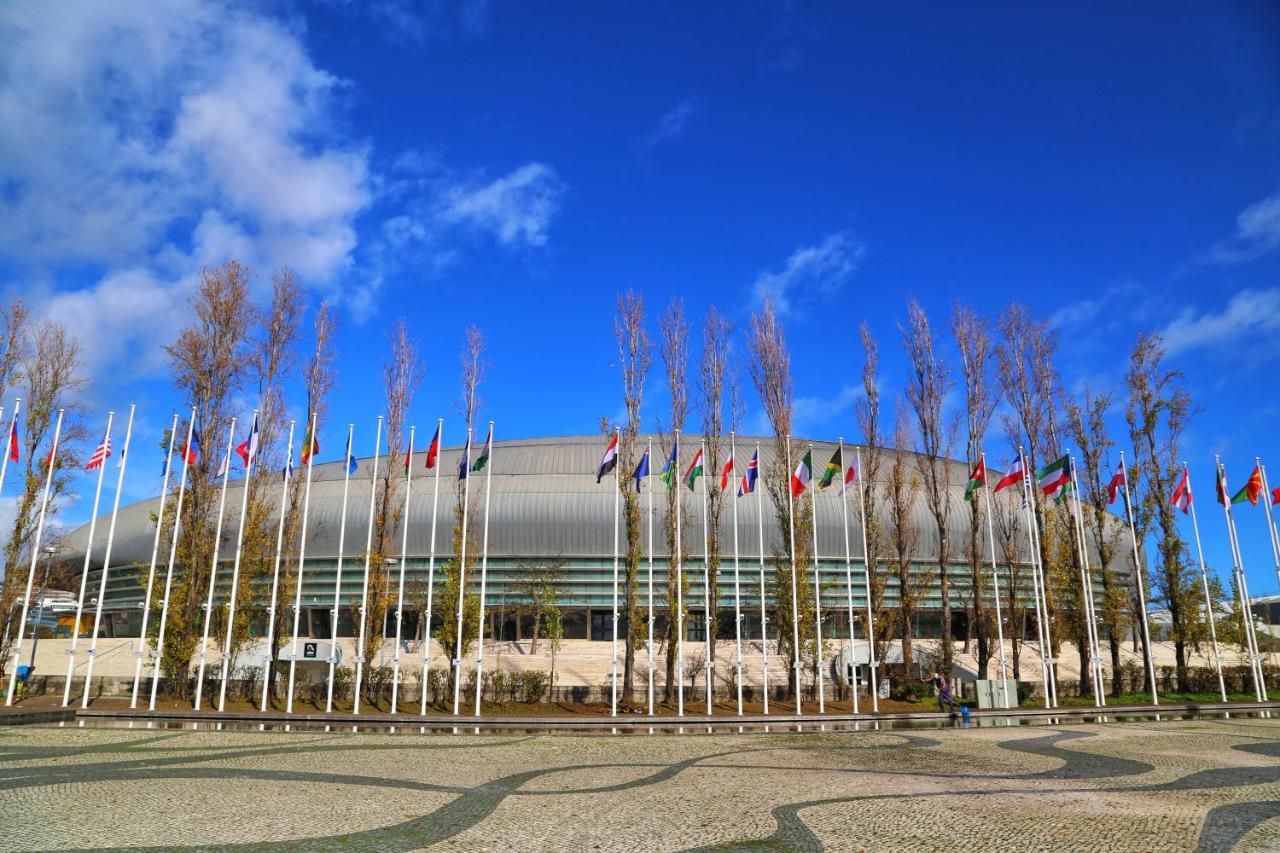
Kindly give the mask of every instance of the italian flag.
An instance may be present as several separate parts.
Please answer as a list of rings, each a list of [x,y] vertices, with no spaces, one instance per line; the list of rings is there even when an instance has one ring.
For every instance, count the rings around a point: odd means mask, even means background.
[[[794,497],[798,497],[802,495],[811,482],[812,474],[812,467],[811,450],[804,455],[792,476],[790,485],[791,493]]]
[[[981,457],[977,466],[972,473],[965,490],[965,500],[972,500],[973,496],[979,488],[986,484],[987,480],[985,465],[985,457]]]
[[[1010,470],[995,485],[993,489],[994,493],[998,493],[1004,489],[1019,484],[1022,480],[1024,476],[1023,463],[1021,455],[1014,461]]]
[[[841,473],[842,463],[840,456],[840,451],[838,448],[833,454],[829,461],[819,482],[819,487],[824,489],[832,483],[835,478]]]
[[[684,484],[691,490],[695,490],[696,481],[698,477],[703,475],[703,450],[699,449],[693,459],[683,478]]]
[[[1063,500],[1071,483],[1071,474],[1069,457],[1064,455],[1039,471],[1037,476],[1039,488],[1048,499]]]

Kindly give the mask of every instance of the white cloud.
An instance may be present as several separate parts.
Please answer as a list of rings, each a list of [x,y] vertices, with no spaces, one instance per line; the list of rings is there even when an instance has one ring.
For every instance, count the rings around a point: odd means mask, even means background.
[[[645,148],[651,148],[663,141],[677,137],[682,134],[689,120],[694,112],[694,106],[691,100],[684,100],[666,113],[660,119],[658,125],[653,131],[644,135],[637,140],[640,145]]]
[[[782,270],[777,272],[762,272],[753,284],[753,296],[758,303],[770,297],[781,314],[792,313],[810,303],[831,297],[852,278],[867,252],[867,245],[844,232],[828,235],[819,245],[800,248],[791,255]]]
[[[1280,287],[1264,290],[1244,290],[1234,294],[1221,312],[1198,313],[1190,307],[1161,331],[1168,353],[1175,353],[1207,347],[1228,347],[1242,345],[1252,351],[1260,348],[1267,349],[1280,331]]]
[[[538,162],[531,162],[492,182],[477,186],[455,186],[443,192],[436,216],[438,223],[468,227],[489,233],[506,247],[532,247],[546,245],[548,227],[558,211],[565,187],[552,167]]]
[[[1235,235],[1216,244],[1209,252],[1209,260],[1223,264],[1245,262],[1262,256],[1280,248],[1280,194],[1274,194],[1247,207],[1237,216]]]
[[[845,422],[852,423],[853,404],[863,395],[862,389],[846,384],[832,397],[796,397],[793,404],[793,428],[797,435],[825,433],[823,427],[838,420]]]

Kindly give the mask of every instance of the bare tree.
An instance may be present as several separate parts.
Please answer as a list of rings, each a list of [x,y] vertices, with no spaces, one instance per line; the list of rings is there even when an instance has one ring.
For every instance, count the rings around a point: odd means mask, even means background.
[[[676,686],[677,631],[687,615],[687,579],[678,569],[686,552],[683,539],[677,549],[676,534],[676,513],[682,513],[681,524],[684,528],[684,509],[680,484],[680,460],[676,457],[667,492],[666,533],[669,551],[665,609],[666,619],[663,641],[666,651],[666,676],[663,701],[670,702]],[[675,299],[669,303],[660,320],[659,352],[662,359],[671,403],[671,433],[681,430],[688,413],[688,325],[681,300]]]
[[[909,679],[914,664],[913,647],[914,627],[913,623],[923,583],[922,579],[912,571],[912,564],[917,552],[918,533],[914,515],[914,508],[920,492],[919,470],[905,451],[898,450],[888,455],[887,478],[884,488],[884,499],[888,513],[887,543],[886,556],[891,560],[898,594],[897,622],[897,634],[901,642],[904,667]],[[900,448],[909,444],[911,437],[906,404],[900,400],[895,412],[894,443]]]
[[[28,337],[29,313],[25,303],[20,299],[16,299],[6,305],[0,305],[0,384],[0,399],[4,398],[12,385],[20,376],[20,365],[29,343]]]
[[[892,619],[885,600],[886,579],[882,574],[879,566],[884,532],[879,516],[880,498],[879,484],[884,460],[884,440],[880,418],[881,396],[877,374],[879,358],[878,343],[864,321],[860,327],[860,337],[864,353],[864,360],[861,375],[862,395],[855,404],[855,416],[863,438],[862,468],[857,475],[863,484],[862,497],[864,504],[867,568],[870,585],[871,608],[877,636],[868,640],[876,643],[875,654],[879,674],[882,679],[886,647],[892,635]]]
[[[724,427],[725,384],[732,328],[729,322],[713,305],[709,309],[703,331],[703,349],[698,371],[704,434],[706,441],[706,481],[708,512],[708,567],[709,589],[707,593],[710,659],[707,663],[714,674],[716,654],[716,639],[719,633],[718,605],[719,601],[719,571],[721,560],[720,521],[726,496],[719,486],[719,475],[723,462],[721,443]]]

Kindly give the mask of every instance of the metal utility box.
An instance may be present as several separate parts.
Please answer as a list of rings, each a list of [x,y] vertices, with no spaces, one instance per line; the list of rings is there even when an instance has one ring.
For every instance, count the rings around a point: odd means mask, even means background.
[[[981,679],[974,682],[979,709],[1017,707],[1018,703],[1017,680],[1009,679],[1003,683],[1007,686],[1008,704],[1005,704],[1005,693],[1000,680],[996,679]]]

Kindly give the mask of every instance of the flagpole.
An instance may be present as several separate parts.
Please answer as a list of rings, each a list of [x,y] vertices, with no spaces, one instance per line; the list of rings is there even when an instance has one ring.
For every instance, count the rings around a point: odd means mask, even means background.
[[[797,716],[802,714],[801,668],[799,637],[798,591],[794,514],[794,497],[790,482],[792,474],[790,437],[788,434],[785,438],[786,446],[786,474],[788,479],[784,484],[788,497],[790,557],[791,570],[790,574],[793,639],[793,659],[791,666],[794,676],[795,700],[795,712]]]
[[[395,652],[393,656],[393,670],[391,708],[391,714],[397,714],[398,692],[400,676],[400,664],[404,591],[407,556],[407,543],[410,518],[411,474],[416,427],[411,426],[405,472],[405,492],[402,516],[402,548],[399,568],[396,619]]]
[[[674,482],[675,497],[676,569],[677,630],[676,634],[677,652],[677,712],[679,717],[684,717],[684,694],[683,685],[684,663],[684,613],[683,592],[682,527],[681,520],[682,496],[678,479],[680,475],[679,442],[680,433],[678,429],[674,431],[674,458],[672,462],[671,478]]]
[[[985,453],[980,453],[980,462],[983,472],[983,488],[986,506],[994,593],[996,614],[997,638],[999,646],[999,656],[1003,702],[1006,709],[1010,707],[1008,689],[1008,668],[1005,651],[1002,614],[997,563],[995,547],[993,515],[990,486],[987,482],[985,460]]]
[[[1244,574],[1242,557],[1239,547],[1233,516],[1230,509],[1232,499],[1226,493],[1225,465],[1220,462],[1219,457],[1215,454],[1215,463],[1218,469],[1220,492],[1232,555],[1238,596],[1240,600],[1242,625],[1246,647],[1250,658],[1251,673],[1257,701],[1265,701],[1265,683],[1261,671],[1248,595],[1247,584]]]
[[[371,489],[363,572],[355,682],[353,700],[353,714],[359,715],[364,665],[363,659],[366,643],[367,612],[373,529],[376,510],[377,476],[381,444],[381,432],[384,416],[378,416],[376,425],[375,448],[370,479]],[[378,626],[379,639],[382,639],[382,626]]]
[[[487,566],[489,531],[491,484],[493,461],[486,459],[485,510],[483,523],[482,544],[481,575],[479,602],[479,614],[477,630],[476,673],[475,716],[481,717],[483,689],[483,646],[485,623],[485,598],[487,590]],[[492,441],[494,428],[492,419],[489,423],[489,431],[485,449],[492,455],[493,449]]]
[[[709,498],[708,493],[706,443],[704,437],[700,442],[701,463],[703,467],[702,481],[703,485],[704,568],[704,670],[706,678],[706,703],[708,716],[713,715],[713,671],[714,655],[713,646],[715,639],[712,634],[712,610],[719,603],[711,599],[709,539]]]
[[[276,606],[278,594],[280,565],[284,548],[284,531],[288,505],[289,488],[292,469],[292,445],[296,421],[290,419],[287,443],[286,463],[282,473],[282,484],[278,523],[277,539],[273,564],[272,581],[267,617],[268,633],[266,639],[266,649],[262,672],[262,688],[260,704],[260,711],[266,712],[271,682]]]
[[[613,515],[613,566],[612,589],[611,678],[611,716],[617,717],[618,682],[617,684],[618,666],[617,634],[618,630],[618,568],[619,564],[618,545],[619,509],[621,493],[620,478],[620,468],[615,457],[614,471],[615,475],[615,499]],[[619,430],[615,428],[614,443],[619,442]],[[620,446],[615,449],[620,457]]]
[[[871,583],[870,579],[868,538],[862,461],[860,449],[856,449],[857,470],[855,474],[858,485],[860,518],[861,518],[864,574],[864,582],[866,599],[869,657],[870,689],[873,713],[878,713],[878,691],[877,670],[878,662],[876,656]]]
[[[1028,538],[1029,560],[1033,585],[1033,596],[1036,614],[1037,639],[1041,666],[1045,708],[1049,709],[1053,706],[1054,698],[1051,680],[1052,676],[1052,667],[1050,663],[1051,646],[1047,639],[1047,625],[1045,612],[1042,608],[1041,591],[1041,580],[1037,566],[1038,547],[1035,534],[1035,518],[1031,500],[1027,464],[1023,456],[1022,447],[1018,446],[1018,464],[1021,475],[1020,480],[1023,496],[1023,514]],[[1011,607],[1017,603],[1011,600]]]
[[[423,642],[422,674],[420,689],[420,713],[425,716],[427,707],[427,691],[430,659],[431,625],[433,610],[434,574],[436,551],[436,539],[438,512],[439,480],[441,462],[439,455],[443,445],[443,436],[442,432],[443,418],[438,418],[436,435],[437,439],[433,493],[432,517],[427,589],[427,596]]]
[[[16,434],[16,426],[20,410],[21,398],[15,398],[15,403],[10,422],[10,429],[6,431],[2,451],[0,455],[0,492],[2,492],[6,473],[10,457],[11,445]]]
[[[648,611],[647,657],[648,671],[647,693],[648,715],[654,716],[654,696],[655,692],[654,681],[655,668],[654,653],[654,629],[655,625],[654,606],[654,563],[653,540],[653,494],[654,488],[651,474],[648,474],[648,517],[647,521],[648,579],[648,593],[647,597]],[[649,465],[652,466],[652,443],[651,438],[647,444],[646,455],[649,460]]]
[[[130,708],[136,708],[138,691],[147,640],[147,633],[156,565],[158,557],[160,540],[164,524],[164,511],[167,495],[172,452],[175,440],[179,414],[175,412],[172,419],[169,440],[165,458],[162,487],[156,520],[156,528],[153,541],[153,547],[142,606],[143,610],[139,642],[139,647],[135,652],[135,673],[133,681]]]
[[[1272,513],[1272,497],[1267,478],[1265,468],[1262,464],[1259,456],[1254,458],[1259,471],[1263,486],[1262,505],[1266,516],[1277,576],[1280,581],[1280,541]]]
[[[1086,637],[1090,647],[1091,672],[1094,690],[1095,707],[1103,707],[1105,703],[1099,654],[1099,646],[1097,638],[1093,604],[1093,593],[1081,507],[1080,494],[1073,460],[1068,453],[1068,468],[1071,478],[1071,486],[1077,498],[1073,503],[1070,495],[1065,496],[1070,509],[1074,509],[1072,515],[1077,533],[1078,552],[1080,560],[1082,599],[1085,619]]]
[[[13,653],[13,665],[5,705],[12,706],[16,686],[17,670],[21,655],[25,625],[28,617],[30,601],[47,511],[51,493],[54,468],[57,462],[56,456],[65,409],[59,409],[50,452],[46,466],[46,481],[31,552],[31,559],[21,611],[16,641]]]
[[[460,475],[463,480],[463,507],[460,556],[458,568],[458,591],[456,645],[453,661],[454,675],[453,715],[458,717],[460,708],[460,691],[462,672],[462,656],[464,633],[465,572],[468,535],[469,487],[470,480],[469,473],[472,426],[468,424],[466,442],[460,468]]]
[[[760,610],[763,713],[769,715],[769,682],[768,678],[767,621],[764,534],[764,509],[762,484],[760,478],[761,466],[760,451],[760,442],[756,441],[755,455],[757,479],[755,485],[757,497],[759,560]]]
[[[1039,491],[1033,486],[1031,463],[1022,456],[1023,449],[1019,446],[1019,454],[1024,467],[1024,488],[1028,497],[1028,511],[1030,515],[1030,527],[1033,539],[1032,554],[1033,572],[1038,576],[1042,610],[1044,618],[1044,636],[1048,654],[1045,660],[1048,668],[1049,684],[1052,707],[1058,707],[1056,658],[1054,656],[1054,646],[1052,638],[1052,621],[1048,601],[1048,583],[1041,552],[1041,542],[1038,516],[1036,511]]]
[[[85,557],[82,570],[80,587],[70,646],[67,653],[68,664],[64,687],[62,706],[66,707],[70,701],[70,691],[75,665],[75,656],[87,585],[93,541],[98,513],[100,496],[106,468],[106,460],[109,455],[109,445],[114,412],[109,411],[108,415],[103,447],[107,454],[99,461],[98,472],[90,523],[85,549]]]
[[[1154,706],[1159,704],[1153,656],[1148,624],[1148,618],[1145,595],[1144,568],[1140,558],[1139,549],[1131,503],[1129,482],[1127,476],[1127,467],[1124,457],[1124,452],[1120,451],[1120,464],[1125,495],[1126,516],[1131,533],[1135,577],[1139,599],[1139,606],[1141,613],[1141,624],[1146,655],[1149,685]]]
[[[161,612],[153,670],[148,709],[155,710],[156,699],[161,669],[173,572],[182,525],[182,514],[184,503],[188,471],[192,453],[192,440],[196,410],[194,405],[190,414],[187,438],[183,450],[183,462],[169,557],[166,571],[164,589],[161,601]]]
[[[811,523],[813,538],[813,559],[815,602],[815,623],[817,686],[819,713],[825,713],[824,652],[822,633],[822,620],[820,596],[820,581],[818,545],[818,522],[816,508],[816,495],[818,486],[813,480],[813,473],[811,468],[809,489],[811,504]],[[813,448],[812,442],[808,446],[811,455]]]
[[[852,713],[859,714],[857,690],[857,668],[854,660],[854,615],[851,542],[850,544],[848,513],[848,499],[844,494],[845,486],[842,481],[841,490],[842,527],[845,549],[846,585],[847,597],[847,614],[849,637],[849,655],[845,662],[846,672],[852,662],[852,673],[849,677]],[[843,454],[843,436],[839,440],[840,475],[843,479],[845,464]]]
[[[349,422],[348,437],[343,462],[344,476],[340,517],[333,605],[331,612],[330,640],[331,644],[328,663],[326,713],[332,713],[335,670],[338,653],[338,626],[346,524],[349,483],[351,470],[354,424]]]
[[[735,621],[735,638],[736,660],[735,678],[737,693],[738,716],[743,716],[743,688],[742,683],[744,674],[741,631],[742,619],[741,607],[738,514],[738,506],[735,498],[733,504],[734,585]],[[730,464],[736,467],[736,435],[731,431]]]
[[[1211,640],[1222,702],[1227,702],[1227,695],[1221,663],[1220,651],[1216,634],[1216,621],[1207,580],[1207,569],[1203,554],[1193,493],[1190,488],[1189,479],[1189,469],[1187,464],[1184,460],[1183,465],[1184,476],[1188,486],[1188,506],[1191,516],[1202,580],[1202,588],[1205,600],[1206,610],[1210,628]]]
[[[303,509],[299,542],[298,566],[295,582],[295,602],[293,610],[293,627],[286,704],[286,713],[292,714],[296,674],[296,668],[300,630],[300,617],[309,512],[309,501],[316,444],[317,417],[314,409],[311,413],[309,429],[305,438],[307,459],[304,488]]]
[[[228,604],[228,613],[225,632],[225,644],[222,654],[223,663],[220,683],[218,713],[224,712],[227,687],[231,668],[234,639],[235,616],[238,593],[239,574],[243,551],[244,530],[246,525],[248,501],[254,462],[258,459],[257,446],[258,410],[253,410],[249,437],[246,441],[245,476],[242,485],[242,505],[233,565],[233,572]]]
[[[204,613],[197,679],[194,710],[200,711],[201,706],[209,636],[213,615],[213,606],[220,546],[230,469],[230,458],[234,442],[236,420],[233,416],[230,422],[227,445],[222,468],[223,480],[215,530],[215,537],[210,572],[208,597],[204,607]],[[102,592],[100,598],[105,594],[105,577],[106,565],[104,571]],[[85,703],[83,707],[87,707],[88,692],[86,687]]]

